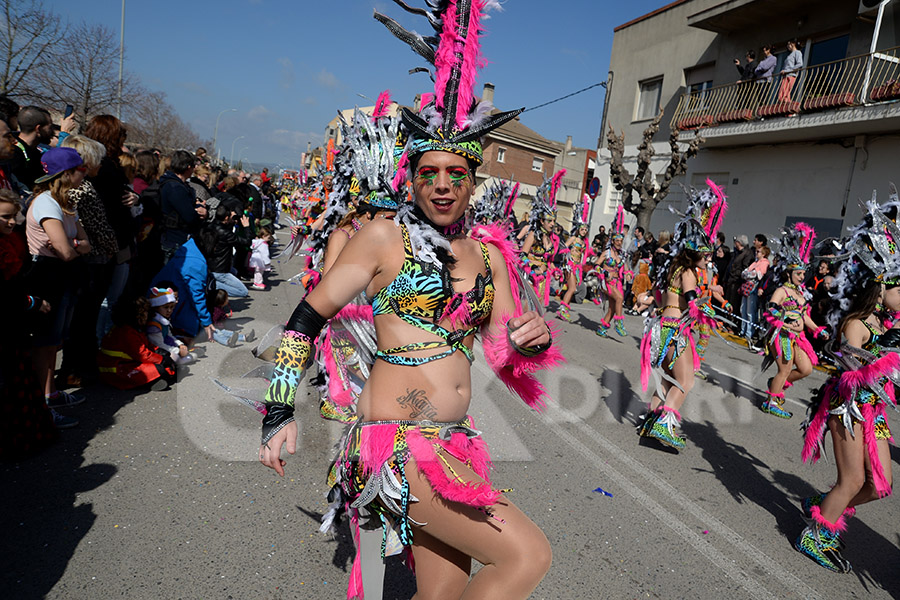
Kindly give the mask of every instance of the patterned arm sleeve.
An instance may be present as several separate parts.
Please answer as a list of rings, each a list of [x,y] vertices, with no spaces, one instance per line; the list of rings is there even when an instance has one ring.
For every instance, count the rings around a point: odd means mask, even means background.
[[[265,398],[267,412],[262,423],[262,445],[266,444],[275,434],[288,424],[294,421],[294,408],[295,396],[303,374],[311,361],[314,354],[313,340],[307,335],[296,331],[286,330],[275,357],[275,370]]]

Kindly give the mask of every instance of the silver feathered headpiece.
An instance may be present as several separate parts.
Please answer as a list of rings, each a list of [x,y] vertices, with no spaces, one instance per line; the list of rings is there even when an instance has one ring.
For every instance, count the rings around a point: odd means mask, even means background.
[[[894,184],[890,184],[890,201],[883,205],[878,205],[875,191],[871,200],[863,206],[864,216],[860,223],[851,229],[846,240],[842,245],[846,249],[846,253],[838,258],[841,263],[838,273],[831,288],[832,308],[827,317],[829,324],[836,329],[841,320],[850,309],[854,298],[871,280],[893,286],[900,285],[900,230],[896,221],[900,215],[900,201]]]
[[[806,270],[809,265],[816,235],[815,230],[806,223],[798,222],[788,229],[782,229],[782,237],[775,243],[778,247],[774,254],[776,273],[780,275],[786,273],[797,270]]]
[[[474,205],[474,221],[478,224],[500,224],[510,220],[512,209],[518,196],[519,184],[497,179],[487,189],[483,195]]]
[[[561,183],[562,178],[565,174],[566,170],[562,169],[550,178],[545,178],[543,184],[538,188],[532,201],[530,219],[531,231],[536,234],[541,230],[542,220],[546,217],[556,218],[557,212],[557,196]]]

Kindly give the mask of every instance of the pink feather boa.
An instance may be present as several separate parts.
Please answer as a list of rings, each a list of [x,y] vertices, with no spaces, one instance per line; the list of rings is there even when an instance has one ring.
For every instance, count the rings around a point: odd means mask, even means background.
[[[875,430],[875,424],[876,412],[875,407],[870,404],[862,404],[860,408],[864,419],[862,424],[864,443],[868,453],[873,480],[877,495],[882,498],[891,494],[892,489],[885,476],[884,469],[878,453],[878,447]]]
[[[551,347],[543,353],[529,357],[518,353],[513,347],[506,332],[508,322],[512,316],[502,315],[500,321],[504,333],[494,336],[484,335],[483,346],[486,360],[494,372],[508,388],[519,396],[528,406],[539,410],[545,407],[544,398],[548,396],[545,388],[534,375],[537,370],[555,367],[567,362],[555,345],[559,333],[551,329]]]
[[[519,275],[517,267],[522,268],[521,262],[519,258],[519,247],[510,240],[510,230],[508,225],[488,224],[490,225],[477,225],[472,229],[471,237],[476,240],[495,247],[501,252],[506,266],[512,294],[516,309],[516,315],[524,312],[521,303],[521,291],[519,285]]]

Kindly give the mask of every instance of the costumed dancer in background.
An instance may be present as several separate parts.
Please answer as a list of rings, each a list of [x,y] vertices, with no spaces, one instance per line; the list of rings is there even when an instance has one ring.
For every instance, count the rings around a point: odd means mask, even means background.
[[[707,179],[709,189],[700,193],[692,192],[687,212],[676,225],[672,245],[672,257],[657,285],[663,292],[664,305],[659,314],[646,320],[641,346],[641,387],[646,391],[652,374],[656,380],[655,389],[648,412],[638,426],[638,435],[655,439],[679,451],[685,447],[685,438],[678,433],[681,423],[680,409],[693,386],[695,373],[700,367],[700,356],[697,350],[697,324],[715,327],[715,314],[708,298],[698,294],[696,268],[704,269],[712,254],[714,240],[728,207],[722,189]]]
[[[582,285],[584,277],[584,271],[587,259],[591,252],[590,247],[587,242],[588,230],[588,221],[590,210],[589,197],[585,194],[581,202],[574,207],[573,216],[573,226],[571,236],[566,242],[569,252],[566,267],[566,292],[561,301],[561,306],[557,316],[566,321],[571,322],[570,305],[578,287]]]
[[[557,207],[556,196],[566,171],[562,169],[549,179],[545,178],[543,183],[537,190],[532,202],[529,232],[523,242],[521,252],[525,257],[523,261],[529,270],[535,291],[545,308],[549,305],[552,281],[559,278],[560,270],[553,262],[564,247],[559,237],[554,231],[557,215]]]
[[[450,2],[426,12],[437,33],[432,37],[416,36],[381,14],[375,16],[423,55],[434,59],[436,88],[418,115],[404,108],[401,118],[409,133],[405,149],[413,179],[414,203],[402,205],[394,221],[375,220],[354,235],[324,278],[292,314],[276,358],[276,368],[267,396],[260,461],[283,476],[282,444],[287,443],[289,454],[296,451],[297,426],[293,415],[294,396],[313,353],[313,341],[327,320],[364,290],[371,299],[378,344],[377,360],[359,397],[356,423],[352,426],[332,471],[332,480],[352,508],[367,509],[384,529],[383,554],[409,547],[415,560],[418,593],[423,597],[528,597],[549,568],[552,553],[543,532],[489,482],[490,456],[467,411],[470,400],[472,348],[475,333],[481,330],[487,359],[497,374],[529,403],[539,407],[544,391],[533,375],[534,370],[561,362],[544,318],[520,304],[514,249],[504,240],[484,236],[487,243],[471,238],[464,221],[474,185],[475,168],[483,161],[480,137],[522,111],[492,114],[484,103],[472,113],[474,83],[484,2]],[[360,570],[355,560],[347,597],[362,597]],[[470,581],[471,555],[484,565]],[[399,194],[395,185],[384,193]]]
[[[811,374],[819,360],[803,329],[811,330],[815,339],[823,335],[827,340],[826,326],[818,327],[810,315],[810,301],[812,297],[803,284],[815,238],[814,229],[805,223],[797,223],[788,231],[783,231],[775,263],[776,275],[783,283],[773,294],[764,314],[769,327],[765,337],[765,357],[762,364],[762,372],[776,362],[778,373],[768,381],[767,398],[761,406],[761,410],[784,419],[792,418],[792,413],[784,409],[785,400],[784,391],[797,381]]]
[[[379,96],[371,121],[362,111],[355,110],[352,124],[342,123],[342,136],[346,151],[340,154],[338,173],[354,173],[346,194],[343,185],[335,185],[336,192],[325,215],[326,224],[340,218],[335,227],[326,227],[322,232],[330,230],[322,261],[322,275],[327,274],[348,242],[366,225],[376,220],[392,219],[399,207],[399,200],[405,190],[405,174],[395,180],[394,148],[399,132],[399,119],[388,114],[390,99],[387,91]],[[320,413],[324,418],[348,424],[356,421],[356,402],[375,361],[376,345],[372,309],[365,295],[361,294],[331,319],[319,339],[317,361],[324,380],[320,388]]]
[[[880,307],[892,312],[900,310],[900,228],[896,223],[900,209],[895,192],[892,188],[892,202],[880,207],[874,199],[864,207],[866,215],[861,223],[850,232],[847,260],[842,263],[832,289],[832,309],[828,315],[828,323],[837,332],[830,348],[840,371],[826,383],[811,404],[802,457],[804,462],[817,461],[822,451],[825,433],[831,432],[838,481],[831,490],[804,499],[801,504],[808,524],[795,543],[796,549],[832,571],[847,572],[852,568],[842,554],[844,545],[840,535],[859,505],[890,495],[892,490],[891,456],[889,443],[892,439],[885,412],[886,405],[896,408],[895,386],[900,382],[900,356],[896,353],[900,340],[900,329],[887,327]]]
[[[625,254],[623,250],[624,236],[624,212],[623,205],[618,205],[615,223],[615,231],[610,237],[607,247],[598,257],[599,271],[601,275],[601,288],[608,300],[608,310],[595,333],[602,337],[607,337],[612,322],[618,335],[625,337],[627,333],[624,323],[623,305],[624,299],[625,261]]]

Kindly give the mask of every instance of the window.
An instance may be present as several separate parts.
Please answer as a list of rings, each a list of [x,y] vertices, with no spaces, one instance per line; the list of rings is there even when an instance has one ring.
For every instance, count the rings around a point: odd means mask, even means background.
[[[653,119],[658,113],[660,109],[663,78],[659,77],[650,80],[646,80],[639,83],[639,100],[635,120],[646,120]]]
[[[500,147],[498,147],[497,154],[497,162],[499,163],[503,163],[505,162],[505,158],[506,148]]]
[[[713,77],[715,66],[715,62],[710,64],[700,65],[689,69],[685,69],[684,73],[685,81],[685,91],[686,97],[690,103],[687,108],[689,111],[696,110],[701,110],[707,107],[709,99],[709,91],[713,84]]]
[[[608,194],[605,212],[616,214],[617,206],[621,203],[623,196],[623,191],[616,189],[611,183],[609,195]]]
[[[533,157],[532,170],[538,172],[543,172],[543,159],[539,157]]]

